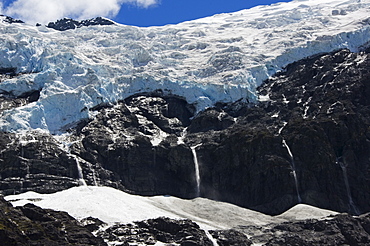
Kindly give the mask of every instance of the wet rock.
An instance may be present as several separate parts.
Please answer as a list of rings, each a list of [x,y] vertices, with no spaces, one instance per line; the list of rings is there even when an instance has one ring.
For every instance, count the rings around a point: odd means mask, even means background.
[[[1,178],[0,185],[1,193],[6,195],[33,190],[37,192],[46,193],[54,192],[78,185],[78,178],[79,176],[75,159],[71,157],[68,153],[61,149],[52,137],[46,134],[34,132],[30,132],[25,135],[20,135],[1,132],[2,140],[0,143],[2,151],[0,155],[0,172]]]

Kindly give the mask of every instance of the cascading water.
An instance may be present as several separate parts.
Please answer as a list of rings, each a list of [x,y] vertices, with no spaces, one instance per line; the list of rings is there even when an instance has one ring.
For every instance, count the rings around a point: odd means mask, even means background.
[[[74,156],[73,156],[76,162],[78,173],[79,181],[82,186],[87,186],[86,181],[84,179],[83,175],[82,168],[78,159],[78,157]]]
[[[298,203],[301,203],[302,201],[299,190],[298,184],[298,180],[296,172],[296,170],[293,153],[292,152],[285,139],[282,137],[282,142],[284,147],[286,148],[291,159],[291,167],[294,179],[295,185],[296,190],[297,194]],[[282,130],[283,130],[287,123],[288,122],[284,122],[284,123],[283,127],[280,128],[278,132],[280,136],[282,136],[281,134]]]
[[[358,215],[360,214],[360,212],[357,207],[354,203],[351,192],[349,184],[347,171],[347,167],[343,161],[340,161],[340,158],[337,159],[337,164],[339,164],[342,170],[344,181],[347,193],[348,200],[349,210],[355,214]]]
[[[200,195],[200,185],[201,181],[199,168],[199,164],[197,156],[196,148],[202,145],[203,144],[198,144],[198,145],[190,147],[192,151],[194,164],[195,168],[195,172],[196,186],[196,196],[199,197]]]
[[[185,127],[178,138],[177,144],[179,145],[181,144],[185,144],[184,140],[187,132],[187,126],[186,129]]]
[[[38,142],[32,134],[29,134],[25,132],[23,132],[19,137],[19,141],[17,147],[18,148],[20,149],[20,157],[23,159],[25,155],[25,153],[24,151],[28,144],[32,143],[36,143]],[[29,178],[30,176],[30,167],[28,162],[25,162],[26,168],[26,173],[25,178]],[[20,178],[19,183],[20,181],[20,189],[23,190],[24,184],[24,178]],[[8,146],[11,146],[15,141],[14,139],[13,142]],[[40,154],[43,156],[43,153]]]
[[[64,134],[60,135],[55,135],[53,136],[56,141],[59,142],[59,148],[64,151],[67,152],[70,157],[74,158],[74,159],[76,163],[79,177],[79,181],[81,185],[85,186],[87,185],[85,180],[83,176],[83,171],[78,158],[79,158],[76,154],[72,154],[71,151],[71,146],[81,141],[82,140],[77,140],[71,141],[70,136],[69,134]],[[95,171],[90,162],[85,161],[86,164],[89,169],[89,176],[91,173],[92,177],[93,183],[94,186],[98,186],[99,179],[98,181],[97,178]]]
[[[287,150],[289,155],[290,155],[291,161],[291,167],[295,183],[296,190],[297,194],[298,203],[301,203],[302,201],[299,191],[298,184],[298,179],[296,174],[296,170],[295,166],[294,157],[288,145],[287,144],[285,139],[283,139],[282,142],[284,146]]]
[[[205,230],[205,232],[207,236],[210,240],[212,242],[213,246],[219,246],[218,242],[217,241],[209,232],[210,231]]]

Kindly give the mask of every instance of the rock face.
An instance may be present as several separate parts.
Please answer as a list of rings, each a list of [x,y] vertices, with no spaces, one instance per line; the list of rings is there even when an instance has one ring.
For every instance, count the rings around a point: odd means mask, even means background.
[[[15,19],[11,17],[2,15],[0,15],[0,17],[3,17],[4,18],[3,21],[4,22],[11,24],[14,23],[25,23],[21,20]]]
[[[223,131],[207,133],[202,141],[203,145],[198,148],[198,156],[201,163],[201,194],[211,198],[224,200],[271,214],[279,213],[301,200],[305,203],[324,208],[355,213],[369,211],[369,203],[365,197],[369,197],[369,89],[369,55],[365,53],[355,54],[345,50],[316,56],[294,63],[260,87],[260,95],[268,95],[270,99],[257,106],[245,109],[234,125]]]
[[[207,233],[198,227],[200,226],[189,220],[176,220],[163,217],[137,222],[130,224],[119,224],[103,229],[96,227],[92,229],[98,236],[103,238],[112,245],[123,245],[136,244],[153,245],[159,242],[161,243],[181,245],[209,245],[230,246],[251,245],[256,244],[269,246],[278,245],[368,245],[370,238],[370,215],[366,214],[356,217],[351,216],[347,214],[340,214],[320,220],[311,219],[272,224],[261,227],[247,226],[239,226],[233,229],[223,230],[212,230]],[[97,221],[99,225],[102,223]]]
[[[308,220],[291,223],[285,223],[273,226],[271,229],[263,229],[259,233],[260,235],[251,236],[251,240],[255,243],[261,243],[266,246],[289,245],[318,245],[367,245],[370,239],[369,222],[369,214],[364,215],[357,217],[353,217],[346,214],[340,214],[332,218],[323,220]]]
[[[250,241],[246,235],[239,231],[231,229],[232,230],[223,230],[211,231],[210,233],[212,236],[216,241],[219,246],[236,246],[241,245],[248,246],[254,244],[251,240]]]
[[[261,102],[254,106],[243,100],[230,104],[219,104],[195,115],[195,108],[182,98],[159,91],[148,94],[138,94],[114,105],[103,104],[93,108],[95,117],[68,128],[69,135],[53,136],[38,132],[21,135],[2,133],[0,172],[1,177],[0,188],[5,195],[30,190],[41,192],[52,192],[80,184],[112,186],[138,195],[170,195],[186,198],[192,198],[198,195],[194,148],[200,175],[199,196],[228,202],[270,214],[278,214],[300,202],[323,208],[355,214],[370,211],[369,152],[369,94],[369,56],[368,52],[354,53],[347,50],[340,50],[335,52],[314,56],[289,65],[286,69],[264,83],[260,88]]]
[[[192,109],[184,100],[174,97],[148,96],[129,97],[126,101],[111,107],[102,107],[95,119],[82,128],[79,135],[82,139],[80,146],[74,146],[73,150],[90,163],[100,163],[102,167],[114,173],[118,182],[131,192],[143,195],[166,194],[175,194],[181,197],[189,198],[194,197],[195,191],[194,168],[191,150],[184,144],[177,145],[177,141],[185,127],[191,123],[189,119],[192,114]],[[166,140],[159,145],[162,140]]]
[[[204,231],[200,229],[198,225],[189,220],[176,220],[162,217],[160,218],[147,220],[125,225],[121,224],[115,225],[97,234],[109,242],[118,242],[122,245],[128,245],[133,243],[147,245],[155,245],[158,241],[160,242],[168,244],[176,243],[176,245],[187,246],[197,245],[204,246],[212,246],[212,243]]]
[[[79,28],[84,26],[103,25],[112,25],[115,23],[114,22],[109,20],[102,17],[99,17],[88,20],[77,21],[69,18],[64,18],[59,20],[55,22],[51,22],[46,26],[49,28],[56,29],[54,30],[62,31]]]
[[[96,237],[86,228],[82,226],[73,218],[64,212],[58,212],[51,210],[45,210],[30,204],[28,204],[22,207],[13,208],[10,203],[7,202],[0,196],[0,239],[2,245],[16,246],[45,245],[107,245],[102,238]]]

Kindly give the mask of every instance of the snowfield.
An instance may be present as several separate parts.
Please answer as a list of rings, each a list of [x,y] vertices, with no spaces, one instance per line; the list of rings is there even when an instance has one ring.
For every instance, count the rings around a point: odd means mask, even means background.
[[[40,194],[33,192],[27,192],[22,194],[6,196],[5,199],[9,201],[15,206],[22,206],[28,203],[32,203],[42,208],[47,208],[59,211],[65,211],[78,220],[91,216],[97,218],[111,225],[115,223],[129,223],[164,216],[175,219],[183,218],[187,218],[199,224],[204,230],[217,229],[227,229],[241,225],[250,225],[261,226],[273,223],[280,223],[285,221],[289,221],[309,219],[320,219],[337,213],[332,211],[316,208],[308,205],[300,204],[287,211],[283,214],[278,216],[270,216],[234,205],[227,203],[215,201],[203,198],[199,198],[188,200],[167,196],[144,197],[129,194],[109,187],[87,186],[80,186],[51,194]]]
[[[166,94],[174,94],[184,97],[190,103],[194,103],[198,111],[202,110],[213,105],[217,102],[231,102],[242,99],[252,102],[259,100],[256,89],[264,80],[291,62],[319,53],[332,51],[341,48],[348,48],[355,52],[370,41],[370,0],[297,0],[287,3],[279,3],[268,6],[261,6],[232,13],[218,15],[175,25],[156,27],[142,28],[117,24],[109,26],[90,26],[62,32],[47,28],[43,26],[37,27],[24,24],[10,24],[0,21],[0,67],[6,68],[15,67],[21,75],[11,79],[7,79],[0,83],[0,92],[16,96],[35,90],[41,90],[41,96],[38,101],[25,106],[3,112],[0,119],[0,130],[13,132],[21,130],[40,129],[53,133],[63,132],[64,128],[84,118],[95,116],[89,109],[103,102],[114,103],[136,93],[161,90]]]

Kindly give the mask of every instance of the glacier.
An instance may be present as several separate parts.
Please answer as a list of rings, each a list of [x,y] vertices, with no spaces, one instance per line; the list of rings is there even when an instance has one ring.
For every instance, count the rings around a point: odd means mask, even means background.
[[[39,100],[24,106],[4,111],[0,117],[0,130],[12,132],[37,129],[55,134],[63,132],[67,127],[83,119],[94,117],[93,107],[103,103],[113,104],[134,94],[157,91],[182,97],[195,106],[198,112],[219,102],[233,102],[241,99],[253,103],[270,98],[257,95],[256,89],[262,82],[290,63],[315,54],[346,48],[357,52],[370,43],[370,0],[295,0],[287,3],[280,3],[243,10],[233,13],[221,14],[175,25],[142,28],[117,24],[106,26],[92,26],[60,32],[43,26],[33,26],[22,23],[9,24],[3,21],[6,17],[0,17],[0,68],[16,68],[18,76],[4,79],[0,84],[0,93],[16,97],[32,91],[41,91]]]

